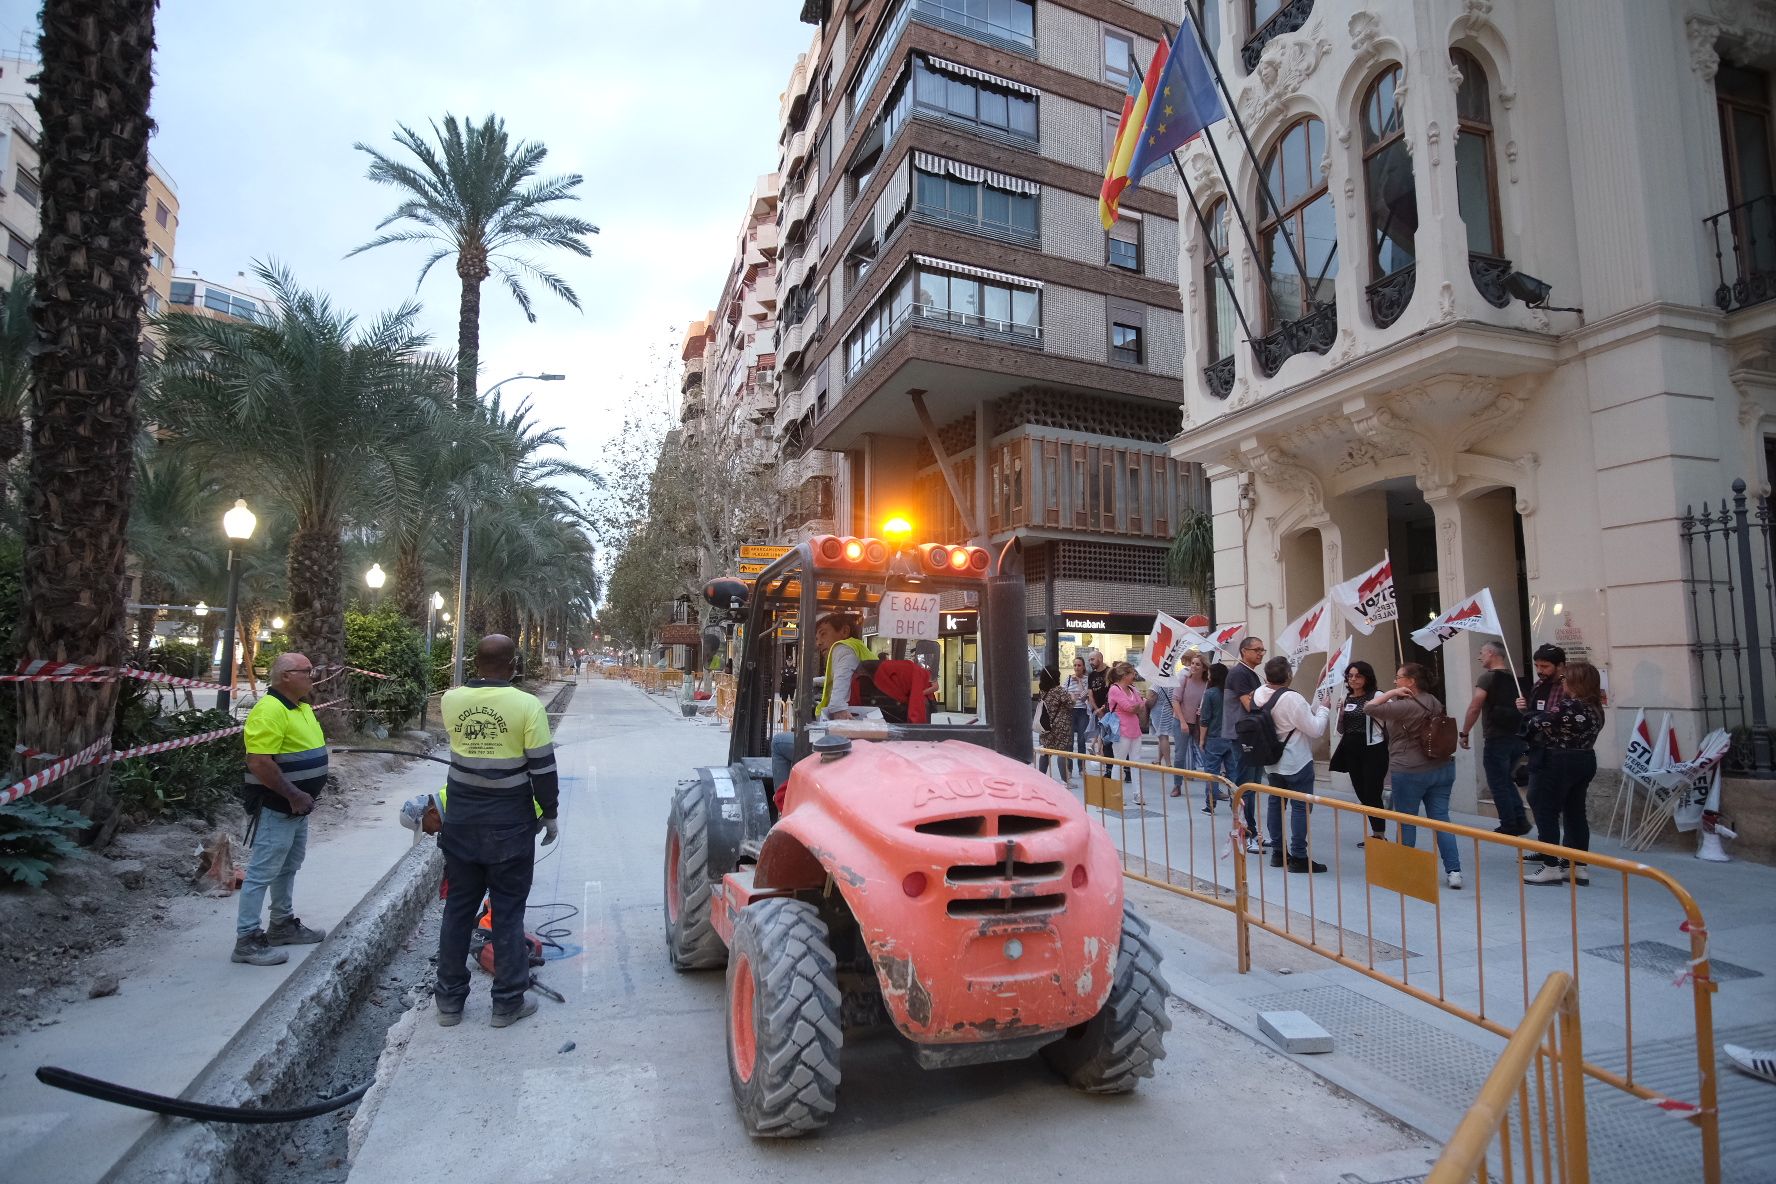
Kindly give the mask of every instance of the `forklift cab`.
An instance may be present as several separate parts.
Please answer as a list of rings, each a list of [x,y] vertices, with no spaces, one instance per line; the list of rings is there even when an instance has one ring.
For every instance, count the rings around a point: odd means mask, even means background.
[[[881,540],[827,535],[802,542],[771,563],[749,586],[739,580],[715,580],[704,592],[711,604],[742,624],[740,656],[736,663],[736,698],[728,765],[769,783],[772,736],[782,729],[777,692],[789,685],[788,730],[794,733],[794,760],[806,758],[819,734],[843,732],[876,739],[961,740],[985,746],[1024,763],[1032,758],[1023,572],[1018,544],[1010,541],[996,556],[981,548],[931,543],[893,547]],[[966,601],[979,608],[973,648],[979,657],[977,710],[961,713],[939,712],[927,723],[828,726],[815,719],[826,662],[815,643],[815,623],[827,613],[842,612],[866,619],[891,592],[936,597],[954,606]],[[891,650],[879,658],[902,659],[915,656],[907,642],[890,640]]]

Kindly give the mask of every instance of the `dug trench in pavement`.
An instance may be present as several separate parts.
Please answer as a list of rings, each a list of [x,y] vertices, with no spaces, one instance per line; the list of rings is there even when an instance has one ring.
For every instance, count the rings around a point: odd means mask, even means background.
[[[365,1129],[349,1178],[356,1184],[480,1184],[492,1163],[525,1182],[582,1180],[675,1181],[695,1173],[728,1180],[831,1181],[836,1168],[852,1179],[1076,1179],[1083,1162],[1105,1176],[1153,1179],[1336,1181],[1345,1171],[1372,1181],[1419,1175],[1436,1155],[1435,1146],[1265,1048],[1174,999],[1167,1058],[1134,1095],[1101,1099],[1073,1093],[1036,1058],[1009,1064],[926,1072],[891,1034],[851,1040],[844,1050],[839,1112],[824,1133],[792,1143],[752,1142],[742,1132],[731,1100],[725,1051],[723,974],[676,974],[666,962],[661,897],[664,829],[673,787],[697,765],[725,761],[727,734],[666,715],[655,702],[626,683],[598,679],[580,687],[556,734],[562,785],[560,853],[539,864],[531,902],[565,901],[581,909],[566,957],[549,962],[538,974],[569,998],[506,1030],[490,1029],[487,976],[477,974],[463,1024],[441,1029],[426,1008],[403,1030],[411,1039],[383,1065],[387,1085],[360,1117]]]
[[[168,900],[163,922],[114,951],[103,966],[120,979],[120,990],[110,997],[73,1001],[48,1026],[7,1037],[0,1047],[0,1178],[79,1184],[100,1180],[156,1124],[154,1115],[39,1085],[31,1073],[39,1065],[54,1065],[151,1092],[176,1097],[204,1070],[288,977],[324,946],[290,946],[285,965],[262,967],[230,963],[238,898],[191,895]],[[325,797],[326,827],[315,828],[295,889],[296,910],[307,924],[331,930],[411,847],[411,835],[398,824],[394,811],[405,797],[437,788],[440,765],[375,757],[357,761],[359,768],[394,770],[364,779],[337,816]]]

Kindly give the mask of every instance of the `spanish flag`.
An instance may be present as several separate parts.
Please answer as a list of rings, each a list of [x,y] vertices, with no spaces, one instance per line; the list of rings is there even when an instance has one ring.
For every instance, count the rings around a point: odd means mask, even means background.
[[[1130,170],[1158,81],[1164,76],[1169,53],[1168,44],[1162,39],[1156,47],[1152,62],[1144,77],[1131,76],[1118,127],[1100,194],[1100,218],[1105,230],[1109,230],[1119,216],[1119,205],[1122,194],[1130,185],[1138,183],[1139,177],[1131,177]]]

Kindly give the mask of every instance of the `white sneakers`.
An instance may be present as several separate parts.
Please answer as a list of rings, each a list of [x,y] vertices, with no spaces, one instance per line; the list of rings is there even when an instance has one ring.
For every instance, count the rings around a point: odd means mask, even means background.
[[[1449,888],[1458,890],[1463,887],[1462,873],[1459,871],[1451,871],[1446,873],[1446,882]]]
[[[1524,882],[1528,884],[1565,884],[1569,878],[1581,886],[1590,884],[1589,869],[1582,865],[1560,865],[1544,863],[1524,876]]]
[[[1731,1061],[1744,1072],[1776,1084],[1776,1050],[1756,1050],[1729,1043],[1722,1046],[1722,1050]]]

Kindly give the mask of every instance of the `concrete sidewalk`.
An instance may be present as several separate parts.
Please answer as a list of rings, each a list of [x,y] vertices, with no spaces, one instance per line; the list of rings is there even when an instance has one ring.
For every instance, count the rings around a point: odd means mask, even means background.
[[[156,1122],[152,1114],[85,1098],[39,1084],[32,1075],[38,1066],[52,1065],[164,1095],[180,1095],[301,964],[328,945],[288,947],[290,962],[276,967],[254,967],[230,962],[238,899],[191,896],[170,901],[162,928],[112,953],[107,968],[122,979],[116,996],[79,1001],[64,1009],[51,1026],[9,1037],[0,1046],[0,1162],[4,1178],[82,1184],[101,1179]],[[312,838],[295,890],[296,910],[306,923],[331,930],[412,846],[411,833],[400,826],[395,813],[404,798],[438,787],[443,766],[415,760],[402,769],[375,777],[353,796],[386,803],[373,809],[387,819],[341,823]]]
[[[1523,885],[1514,848],[1460,842],[1464,889],[1441,888],[1436,906],[1365,885],[1364,820],[1354,813],[1322,809],[1311,813],[1312,855],[1332,869],[1323,875],[1292,874],[1245,853],[1252,907],[1297,935],[1317,934],[1317,943],[1509,1027],[1549,972],[1565,969],[1579,977],[1586,1059],[1622,1072],[1632,1049],[1634,1080],[1671,1098],[1698,1101],[1691,988],[1672,984],[1690,956],[1682,913],[1668,890],[1644,878],[1593,869],[1589,887]],[[1131,897],[1189,939],[1189,955],[1167,959],[1173,988],[1202,1009],[1260,1039],[1255,1017],[1264,1010],[1302,1010],[1336,1037],[1333,1053],[1292,1058],[1436,1139],[1450,1135],[1504,1045],[1501,1037],[1279,937],[1253,930],[1253,972],[1237,973],[1233,917],[1205,904],[1131,882]],[[1662,870],[1694,894],[1709,928],[1715,1042],[1776,1046],[1776,869],[1750,862],[1706,863],[1683,851],[1628,852],[1596,831],[1592,849]],[[1194,877],[1200,890],[1233,883],[1226,805],[1206,817],[1199,788],[1172,799],[1151,774],[1145,788],[1146,807],[1103,816],[1111,837],[1125,850],[1128,870],[1163,880],[1184,883]],[[1626,1184],[1699,1178],[1700,1138],[1693,1128],[1616,1089],[1587,1082],[1593,1178]],[[1717,1068],[1725,1180],[1768,1180],[1776,1152],[1776,1087],[1739,1073],[1721,1056]],[[1452,820],[1491,832],[1495,818],[1459,814]],[[1350,795],[1320,784],[1317,792],[1346,801]],[[1430,849],[1433,836],[1420,828],[1417,846]]]

